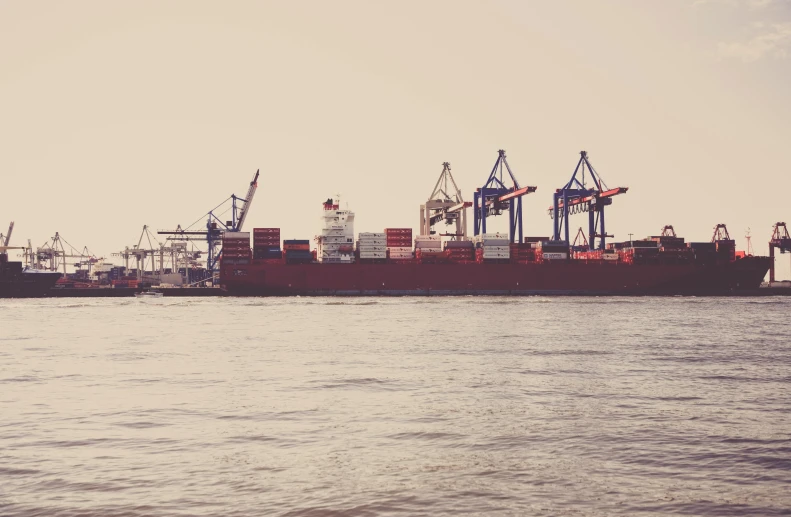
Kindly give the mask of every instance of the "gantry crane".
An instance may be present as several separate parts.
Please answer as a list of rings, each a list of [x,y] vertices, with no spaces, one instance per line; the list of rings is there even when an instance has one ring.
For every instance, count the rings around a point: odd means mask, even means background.
[[[144,225],[137,244],[112,254],[124,260],[124,266],[128,271],[130,259],[136,259],[136,276],[139,282],[145,280],[144,275],[150,269],[151,275],[160,279],[165,272],[166,257],[169,258],[172,273],[176,273],[183,265],[187,276],[186,280],[189,284],[189,269],[201,255],[199,251],[188,252],[187,247],[187,242],[181,241],[170,241],[169,245],[162,244],[151,233],[148,226]],[[147,241],[148,247],[144,247]]]
[[[206,214],[207,218],[205,230],[192,230],[191,228],[201,220],[204,216],[183,230],[180,225],[174,230],[159,230],[157,234],[169,235],[168,240],[175,239],[181,241],[205,240],[208,248],[207,269],[215,272],[221,253],[221,244],[223,232],[241,232],[257,188],[257,181],[261,170],[257,170],[253,179],[250,183],[246,196],[242,199],[234,194]],[[223,221],[220,217],[229,211],[231,211],[231,220]],[[221,208],[226,206],[230,200],[231,207],[219,212]]]
[[[509,211],[509,240],[522,243],[523,239],[522,208],[522,197],[536,191],[537,187],[533,186],[521,187],[510,168],[504,150],[498,150],[498,157],[490,174],[485,184],[474,193],[474,235],[478,235],[487,231],[486,224],[488,216],[501,215],[504,210]],[[504,170],[508,172],[508,178],[504,177]],[[506,182],[512,183],[507,187]]]
[[[774,225],[772,237],[769,243],[770,267],[770,283],[775,282],[775,248],[779,249],[781,254],[788,252],[791,252],[791,236],[790,236],[785,222],[778,222]]]
[[[97,257],[88,250],[87,246],[83,247],[81,251],[77,251],[77,248],[71,245],[56,232],[54,237],[35,250],[35,266],[40,269],[42,268],[52,271],[56,271],[61,268],[65,277],[67,270],[67,258],[75,258],[80,260],[73,264],[78,270],[84,266],[87,266],[87,273],[89,276],[93,264],[102,259]]]
[[[725,224],[720,223],[715,226],[713,235],[711,243],[714,243],[720,241],[731,241],[729,233]]]
[[[569,241],[569,215],[588,211],[589,217],[589,234],[588,238],[590,249],[605,249],[605,242],[607,237],[613,236],[606,234],[604,212],[605,206],[612,204],[612,197],[627,192],[627,187],[608,188],[602,179],[590,163],[586,151],[580,151],[580,158],[569,182],[553,194],[553,206],[549,208],[548,213],[554,221],[554,230],[553,239]],[[586,168],[592,185],[588,187],[586,175]],[[596,238],[599,238],[599,243],[596,247]]]
[[[420,207],[420,235],[429,235],[435,232],[432,229],[436,224],[444,220],[447,225],[455,225],[455,232],[440,234],[462,241],[467,235],[467,208],[472,206],[472,202],[465,202],[459,189],[452,175],[449,162],[444,162],[442,171],[427,202]]]

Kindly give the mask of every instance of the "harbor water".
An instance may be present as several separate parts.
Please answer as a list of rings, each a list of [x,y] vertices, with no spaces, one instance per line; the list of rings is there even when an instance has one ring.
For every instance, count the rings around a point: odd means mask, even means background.
[[[436,298],[215,298],[0,300],[0,516],[183,516],[572,515],[578,516],[645,515],[789,515],[791,504],[791,345],[788,333],[789,298],[706,298],[440,297]]]

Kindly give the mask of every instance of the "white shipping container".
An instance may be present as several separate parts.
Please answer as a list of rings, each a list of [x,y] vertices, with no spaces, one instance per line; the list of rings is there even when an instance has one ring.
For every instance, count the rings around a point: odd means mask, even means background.
[[[362,233],[359,233],[359,237],[362,241],[363,238],[369,238],[386,239],[386,233],[385,233],[360,232]]]
[[[486,233],[480,234],[475,238],[481,238],[485,240],[488,239],[503,239],[507,241],[509,240],[509,235],[506,233],[502,233],[496,232],[494,233]]]
[[[227,231],[223,233],[223,239],[234,240],[250,239],[250,232],[227,232]]]
[[[484,252],[510,252],[510,247],[508,246],[484,246],[483,248]]]
[[[413,250],[409,247],[388,247],[390,248],[386,248],[392,253],[405,252],[409,252],[410,254]]]
[[[569,258],[567,253],[543,253],[542,255],[543,259],[552,260],[560,260]]]
[[[361,252],[360,254],[360,258],[363,259],[371,258],[372,259],[376,258],[376,259],[380,258],[384,259],[387,255],[386,252]]]
[[[351,237],[339,235],[326,235],[319,237],[320,241],[324,243],[346,243],[353,244],[353,238]]]
[[[441,241],[417,241],[414,246],[418,249],[432,249],[441,250]]]
[[[321,263],[329,263],[346,264],[350,264],[354,262],[353,258],[341,257],[333,257],[329,258],[326,258],[322,259]]]
[[[485,239],[481,241],[484,247],[485,246],[507,246],[511,243],[507,240],[501,239]]]
[[[359,243],[367,245],[379,245],[386,246],[387,242],[385,239],[377,239],[369,238],[371,239],[364,238],[359,239]]]
[[[601,255],[604,260],[613,260],[617,261],[618,259],[618,254],[615,254],[605,253]]]
[[[389,256],[392,259],[410,259],[414,257],[413,253],[409,252],[403,252],[393,253],[391,252]]]
[[[510,258],[509,254],[499,253],[484,253],[483,256],[484,259],[510,259]]]
[[[415,237],[416,242],[417,241],[440,241],[442,237],[435,235],[419,235]]]

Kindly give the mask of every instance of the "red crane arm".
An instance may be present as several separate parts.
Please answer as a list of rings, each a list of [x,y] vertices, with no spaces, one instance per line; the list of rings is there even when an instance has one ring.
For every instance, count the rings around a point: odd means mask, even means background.
[[[612,197],[616,195],[626,193],[629,189],[626,187],[619,187],[617,188],[611,189],[600,193],[578,198],[571,199],[568,203],[570,207],[572,206],[589,202],[595,197],[602,198],[607,198]],[[564,205],[562,201],[559,201],[558,206],[559,209],[562,209]],[[553,206],[548,209],[553,210]]]

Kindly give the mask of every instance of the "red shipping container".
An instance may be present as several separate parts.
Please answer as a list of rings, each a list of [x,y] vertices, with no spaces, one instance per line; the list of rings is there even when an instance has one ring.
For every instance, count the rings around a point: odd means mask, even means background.
[[[309,245],[310,244],[284,244],[283,247],[284,250],[295,250],[308,251],[310,250]]]
[[[412,228],[386,228],[385,231],[387,237],[398,235],[408,235],[411,240],[412,232]]]
[[[254,228],[253,232],[255,237],[256,236],[267,234],[273,234],[279,236],[280,234],[280,228]]]

